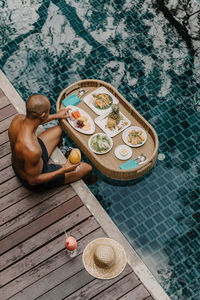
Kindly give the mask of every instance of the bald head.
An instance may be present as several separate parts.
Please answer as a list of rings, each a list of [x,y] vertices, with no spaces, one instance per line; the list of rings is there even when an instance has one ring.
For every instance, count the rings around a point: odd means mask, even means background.
[[[29,97],[26,103],[26,107],[27,117],[32,119],[39,118],[44,113],[48,113],[50,108],[50,103],[47,97],[44,96],[39,94],[34,94]]]

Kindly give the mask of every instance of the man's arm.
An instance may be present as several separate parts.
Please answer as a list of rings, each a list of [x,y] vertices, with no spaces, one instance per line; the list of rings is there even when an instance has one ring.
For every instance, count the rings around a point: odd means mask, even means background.
[[[66,113],[68,112],[72,109],[67,108],[65,109],[63,109],[56,113],[57,114],[52,114],[48,116],[48,118],[41,124],[44,124],[50,121],[57,119],[66,119],[70,116]]]
[[[76,167],[81,163],[75,164],[71,164],[69,161],[69,160],[59,169],[55,171],[48,173],[38,174],[39,170],[38,168],[40,160],[40,156],[38,160],[38,156],[35,156],[25,162],[25,167],[26,179],[29,184],[33,186],[47,182],[52,179],[60,175],[65,173],[70,172],[76,169]]]

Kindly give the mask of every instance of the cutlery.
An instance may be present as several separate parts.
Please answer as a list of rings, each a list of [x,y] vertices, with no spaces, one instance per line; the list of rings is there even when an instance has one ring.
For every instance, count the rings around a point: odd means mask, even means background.
[[[82,88],[78,91],[78,94],[81,98],[85,93],[85,89]]]
[[[146,156],[142,154],[140,155],[136,158],[136,160],[139,165],[145,162],[146,160]]]
[[[81,99],[85,94],[89,93],[87,92],[89,91],[82,88],[78,91],[78,95]]]

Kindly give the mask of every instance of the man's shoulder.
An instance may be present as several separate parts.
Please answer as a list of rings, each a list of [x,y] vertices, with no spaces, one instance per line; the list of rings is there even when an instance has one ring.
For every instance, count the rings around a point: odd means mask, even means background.
[[[11,122],[9,128],[10,126],[10,128],[14,126],[18,126],[18,124],[19,124],[25,119],[25,115],[21,114],[17,114],[19,115],[15,116]]]
[[[23,114],[19,114],[13,118],[12,122],[16,122],[24,120],[26,116]]]

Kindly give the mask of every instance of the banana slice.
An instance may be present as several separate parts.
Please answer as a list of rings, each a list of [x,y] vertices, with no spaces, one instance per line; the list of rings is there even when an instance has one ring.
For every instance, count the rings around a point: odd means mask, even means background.
[[[84,122],[88,120],[88,117],[86,116],[81,116],[77,119],[80,121],[83,121]]]
[[[84,127],[83,125],[82,130],[87,131],[89,131],[91,129],[91,125],[90,122],[84,122]]]

